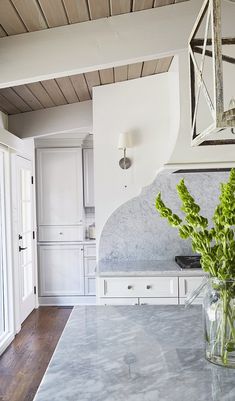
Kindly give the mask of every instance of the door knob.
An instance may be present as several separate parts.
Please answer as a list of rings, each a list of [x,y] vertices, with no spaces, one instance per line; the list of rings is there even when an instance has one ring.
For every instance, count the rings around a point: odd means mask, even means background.
[[[19,252],[20,252],[27,249],[27,247],[23,247],[19,246]]]

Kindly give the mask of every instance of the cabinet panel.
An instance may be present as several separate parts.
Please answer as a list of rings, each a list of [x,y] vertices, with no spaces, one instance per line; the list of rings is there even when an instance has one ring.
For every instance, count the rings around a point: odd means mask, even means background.
[[[203,279],[203,275],[202,277],[179,277],[179,297],[186,297],[200,285]]]
[[[84,256],[87,257],[96,257],[96,246],[94,245],[84,245]]]
[[[93,149],[83,149],[83,155],[84,175],[84,206],[87,207],[94,207],[95,205],[94,192],[94,168]]]
[[[85,295],[95,295],[96,293],[96,279],[94,278],[89,277],[85,277]]]
[[[80,226],[40,226],[39,229],[39,236],[38,234],[39,241],[46,241],[44,242],[52,241],[56,241],[60,242],[67,241],[82,241],[83,239],[83,227],[82,225]]]
[[[40,296],[84,295],[84,278],[83,267],[82,246],[76,245],[39,245],[40,271],[39,270],[40,291]]]
[[[170,298],[140,298],[139,300],[139,304],[142,305],[178,305],[178,298],[173,298],[174,297]]]
[[[108,278],[100,279],[100,292],[101,296],[114,297],[178,297],[178,277],[132,277],[118,278],[114,278]]]
[[[108,298],[100,298],[99,300],[99,304],[102,305],[138,305],[138,298],[110,298],[106,297]]]
[[[84,260],[85,276],[93,276],[95,275],[96,267],[96,259],[93,257],[85,257]]]
[[[37,149],[37,178],[38,200],[38,225],[74,225],[82,223],[83,205],[82,165],[82,156],[80,148],[52,148],[48,149]]]

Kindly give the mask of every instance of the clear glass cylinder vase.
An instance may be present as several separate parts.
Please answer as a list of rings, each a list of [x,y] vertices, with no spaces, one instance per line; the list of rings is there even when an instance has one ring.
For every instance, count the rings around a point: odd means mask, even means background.
[[[206,288],[203,305],[204,313],[205,345],[206,358],[211,362],[220,365],[228,367],[235,368],[235,280],[220,280],[216,278],[208,278],[207,290]]]

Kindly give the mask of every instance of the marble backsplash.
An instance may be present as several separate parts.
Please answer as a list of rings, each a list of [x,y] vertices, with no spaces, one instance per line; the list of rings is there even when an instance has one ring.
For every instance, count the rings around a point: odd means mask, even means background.
[[[157,176],[153,183],[149,186],[143,189],[142,193],[138,197],[134,198],[121,206],[110,216],[103,230],[100,241],[99,256],[99,261],[124,261],[147,260],[173,260],[176,255],[188,255],[193,254],[190,240],[185,241],[179,237],[177,229],[170,227],[165,219],[161,218],[155,208],[155,199],[158,192],[162,192],[162,197],[166,204],[175,212],[181,216],[183,215],[180,209],[181,204],[176,191],[176,186],[180,179],[184,177],[186,185],[201,207],[201,213],[210,220],[214,212],[215,207],[218,203],[221,183],[227,181],[229,174],[228,172],[205,172],[183,173],[172,174],[170,171],[162,171]]]

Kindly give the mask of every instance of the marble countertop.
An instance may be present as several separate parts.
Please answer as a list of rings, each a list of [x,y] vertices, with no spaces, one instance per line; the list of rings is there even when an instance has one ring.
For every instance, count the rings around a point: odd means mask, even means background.
[[[101,277],[134,276],[201,276],[205,274],[202,269],[182,269],[178,266],[176,262],[171,260],[168,261],[164,260],[156,260],[154,261],[137,261],[107,262],[99,262],[97,269],[97,276]]]
[[[180,306],[79,306],[74,309],[36,395],[35,401],[183,401],[235,401],[234,370],[216,366],[206,361],[204,357],[201,306],[193,306],[188,309]]]

